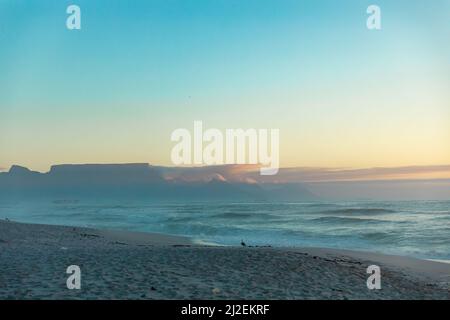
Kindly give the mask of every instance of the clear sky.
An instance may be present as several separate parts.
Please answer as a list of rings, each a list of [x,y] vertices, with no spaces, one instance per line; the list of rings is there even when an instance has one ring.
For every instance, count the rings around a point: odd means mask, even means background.
[[[280,166],[344,167],[349,168],[450,164],[450,0],[347,1],[255,0],[150,0],[146,1],[84,0],[0,0],[0,169],[18,164],[46,172],[51,164],[70,163],[99,163],[148,162],[153,164],[170,165],[171,131],[181,127],[192,129],[194,120],[202,120],[205,127],[226,128],[280,128]],[[66,30],[66,7],[71,4],[80,5],[82,14],[81,30]],[[367,8],[372,3],[381,7],[382,30],[372,32],[366,28]]]

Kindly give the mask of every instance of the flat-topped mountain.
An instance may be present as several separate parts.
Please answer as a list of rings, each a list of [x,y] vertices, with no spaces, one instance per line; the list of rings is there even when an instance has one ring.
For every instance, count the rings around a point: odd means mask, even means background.
[[[72,165],[53,165],[47,175],[53,179],[57,179],[62,183],[85,182],[105,184],[116,184],[151,183],[160,182],[164,180],[162,176],[152,167],[148,164],[136,163],[138,164],[94,164]]]

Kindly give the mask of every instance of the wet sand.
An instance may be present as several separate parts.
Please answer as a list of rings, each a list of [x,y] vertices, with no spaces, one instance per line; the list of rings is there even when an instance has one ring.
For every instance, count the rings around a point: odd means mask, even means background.
[[[450,265],[438,262],[402,257],[354,251],[313,248],[231,247],[199,245],[188,238],[158,234],[113,231],[82,228],[18,223],[0,220],[0,299],[449,299]],[[381,290],[369,290],[366,285],[367,277],[366,268],[373,264],[379,265],[381,269]],[[81,269],[81,290],[69,290],[66,286],[67,277],[66,270],[69,265],[78,265]]]

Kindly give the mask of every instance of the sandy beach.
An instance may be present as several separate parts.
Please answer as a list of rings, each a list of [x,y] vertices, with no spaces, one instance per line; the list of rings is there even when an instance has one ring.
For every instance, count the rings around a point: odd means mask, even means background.
[[[72,227],[26,224],[0,220],[0,299],[449,299],[450,265],[438,262],[363,252],[314,248],[234,247],[201,245],[188,238],[157,234],[111,231]],[[66,268],[70,265],[79,265],[82,273],[81,290],[69,290],[66,286]],[[368,266],[374,264],[381,266],[382,290],[369,290],[366,285]]]

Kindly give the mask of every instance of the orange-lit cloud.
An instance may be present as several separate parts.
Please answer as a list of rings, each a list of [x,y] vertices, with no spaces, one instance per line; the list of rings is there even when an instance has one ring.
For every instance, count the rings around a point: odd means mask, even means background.
[[[365,168],[361,169],[300,167],[294,168],[281,168],[276,176],[261,176],[259,173],[259,167],[254,165],[226,165],[224,166],[211,166],[192,168],[166,168],[165,177],[172,180],[197,181],[207,181],[212,179],[218,174],[226,180],[236,182],[272,182],[283,183],[341,181],[367,181],[390,180],[421,180],[444,179],[450,179],[450,165],[422,166],[388,167]]]

